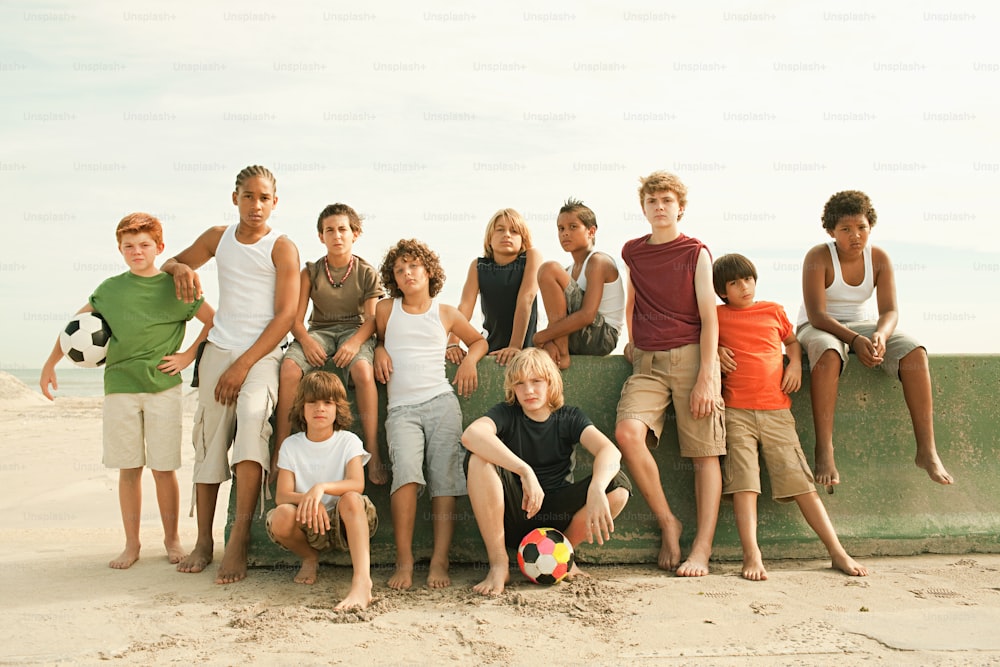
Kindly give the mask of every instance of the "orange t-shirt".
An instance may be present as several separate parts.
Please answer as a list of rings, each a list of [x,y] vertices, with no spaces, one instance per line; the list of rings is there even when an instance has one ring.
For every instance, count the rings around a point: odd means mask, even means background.
[[[792,334],[793,328],[782,306],[771,302],[756,302],[747,308],[739,309],[724,305],[717,306],[719,329],[719,345],[733,350],[737,367],[735,371],[723,376],[723,397],[727,407],[760,410],[790,409],[792,399],[780,389],[784,367],[782,342]]]

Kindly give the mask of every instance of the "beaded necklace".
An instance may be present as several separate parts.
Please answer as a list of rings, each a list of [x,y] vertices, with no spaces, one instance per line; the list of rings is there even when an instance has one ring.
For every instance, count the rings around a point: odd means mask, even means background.
[[[334,288],[341,288],[351,274],[355,265],[355,258],[352,254],[348,265],[347,270],[341,280],[338,282],[334,280],[331,274],[328,259],[324,256],[324,266],[327,278]]]

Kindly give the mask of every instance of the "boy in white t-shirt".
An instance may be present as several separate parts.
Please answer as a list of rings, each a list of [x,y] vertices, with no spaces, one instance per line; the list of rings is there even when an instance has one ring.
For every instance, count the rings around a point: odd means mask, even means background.
[[[304,429],[286,439],[279,453],[276,493],[277,506],[267,514],[267,531],[271,540],[302,558],[302,565],[294,579],[296,583],[313,584],[317,579],[319,553],[331,549],[349,550],[354,571],[350,591],[335,609],[365,608],[371,603],[370,540],[377,527],[377,512],[368,497],[364,495],[364,466],[370,457],[357,436],[346,429],[351,424],[352,416],[343,383],[334,375],[323,371],[315,371],[306,375],[299,384],[291,411],[293,427]]]

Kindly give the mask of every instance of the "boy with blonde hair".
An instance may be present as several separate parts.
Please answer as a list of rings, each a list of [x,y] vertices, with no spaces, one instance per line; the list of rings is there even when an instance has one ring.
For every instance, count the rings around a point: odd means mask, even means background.
[[[718,330],[710,253],[703,243],[681,233],[677,225],[686,208],[687,187],[674,175],[660,170],[640,180],[639,200],[652,232],[626,243],[621,254],[629,270],[626,310],[630,341],[625,350],[625,357],[633,364],[633,372],[623,386],[617,412],[616,438],[629,470],[660,526],[661,538],[658,566],[682,576],[707,576],[718,515],[722,483],[719,457],[725,453],[725,429],[719,365],[717,356]],[[680,536],[682,525],[670,510],[650,448],[656,446],[665,421],[665,411],[672,401],[675,407],[680,454],[693,460],[697,529],[688,559],[681,564]]]

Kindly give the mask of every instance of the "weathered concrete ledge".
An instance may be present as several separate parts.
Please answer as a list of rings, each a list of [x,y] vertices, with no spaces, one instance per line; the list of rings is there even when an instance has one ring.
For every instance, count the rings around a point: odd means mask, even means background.
[[[1000,446],[997,392],[1000,387],[1000,356],[931,356],[938,451],[958,483],[946,488],[933,483],[913,463],[915,446],[899,383],[852,362],[842,380],[836,419],[837,461],[843,482],[832,496],[820,492],[843,543],[854,556],[910,555],[924,552],[947,553],[1000,552]],[[599,429],[613,438],[616,406],[621,386],[632,369],[622,356],[574,358],[572,367],[564,373],[567,402],[582,408]],[[765,559],[825,557],[825,550],[794,506],[772,502],[766,475],[759,505],[759,540]],[[605,563],[655,563],[660,533],[638,491],[617,521],[613,540],[602,547],[584,545],[578,552],[583,561]],[[655,453],[669,503],[685,525],[681,546],[689,547],[695,523],[691,462],[678,456],[676,434],[669,428]],[[461,399],[466,425],[502,398],[503,369],[487,358],[479,364],[480,387],[471,399]],[[456,532],[451,554],[453,562],[485,562],[485,553],[467,498],[458,502]],[[380,527],[372,542],[372,565],[392,565],[395,556],[387,487],[368,484],[366,491],[379,510]],[[297,563],[296,557],[269,542],[261,518],[253,523],[250,565],[265,566]],[[715,558],[739,561],[741,553],[730,502],[723,501],[715,543]],[[806,372],[802,389],[793,397],[793,411],[806,457],[811,461],[814,442],[809,401],[809,378]],[[428,559],[432,547],[429,498],[420,498],[414,547],[417,559]],[[586,474],[590,465],[589,455],[581,447],[577,474]],[[348,554],[331,554],[325,558],[332,563],[349,564]],[[385,389],[380,388],[380,413],[384,419]],[[230,497],[229,522],[233,516],[235,494]],[[379,431],[384,453],[384,432]]]

